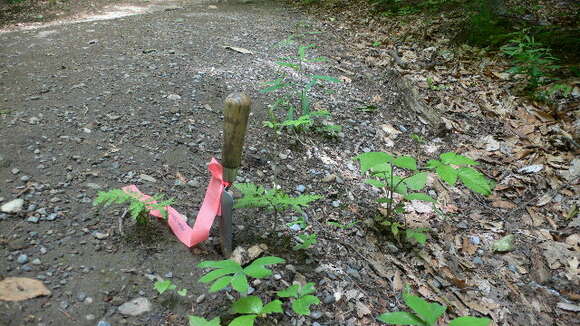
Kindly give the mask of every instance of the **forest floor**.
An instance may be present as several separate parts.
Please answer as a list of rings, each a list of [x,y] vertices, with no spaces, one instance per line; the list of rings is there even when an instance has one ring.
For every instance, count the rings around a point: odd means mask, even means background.
[[[97,192],[136,183],[145,194],[161,193],[175,200],[174,208],[192,218],[197,214],[209,176],[205,167],[212,157],[222,157],[222,102],[230,92],[243,91],[254,100],[239,181],[270,187],[275,184],[292,195],[311,193],[325,196],[305,209],[307,224],[299,228],[287,226],[301,217],[295,213],[275,214],[256,209],[235,210],[235,244],[246,250],[260,244],[264,255],[282,256],[287,263],[272,266],[275,277],[251,283],[255,294],[270,302],[274,292],[293,282],[314,282],[321,302],[308,317],[294,315],[287,306],[284,313],[257,320],[259,325],[378,325],[377,314],[406,309],[400,296],[405,283],[421,296],[449,307],[445,321],[458,315],[487,316],[498,325],[575,325],[580,309],[578,186],[580,163],[574,143],[574,122],[563,118],[577,111],[563,110],[561,117],[512,93],[503,61],[481,59],[477,48],[465,47],[446,53],[445,39],[417,45],[411,41],[396,47],[401,57],[394,61],[388,37],[414,27],[417,33],[430,33],[421,23],[388,27],[374,18],[354,19],[356,12],[316,9],[312,13],[268,1],[233,3],[190,1],[152,1],[142,2],[80,1],[63,7],[35,6],[25,16],[3,19],[0,45],[0,207],[0,278],[21,277],[41,280],[51,294],[21,301],[0,301],[0,325],[186,325],[186,315],[227,316],[233,293],[207,293],[208,286],[196,282],[205,271],[194,266],[203,260],[222,260],[216,229],[208,240],[190,250],[177,241],[163,221],[153,221],[144,229],[127,218],[119,229],[120,207],[97,209],[91,204]],[[422,163],[450,150],[480,161],[478,168],[497,183],[493,195],[486,197],[430,179],[428,191],[439,199],[436,205],[410,202],[399,221],[408,226],[429,228],[425,246],[397,240],[375,221],[384,212],[376,202],[381,193],[366,183],[353,157],[369,150],[414,156]],[[327,62],[307,65],[307,72],[339,78],[342,83],[327,83],[312,90],[312,107],[331,111],[330,123],[342,126],[342,131],[331,137],[322,133],[279,134],[263,126],[273,95],[261,93],[265,83],[287,73],[299,83],[305,78],[276,64],[281,58],[296,55],[298,45],[316,44],[308,53],[329,58]],[[157,294],[153,282],[165,278],[189,291],[183,298]],[[293,251],[297,234],[317,234],[318,242],[308,250]],[[134,317],[120,306],[139,297],[144,311]],[[504,252],[493,251],[494,242],[513,234],[515,242]]]

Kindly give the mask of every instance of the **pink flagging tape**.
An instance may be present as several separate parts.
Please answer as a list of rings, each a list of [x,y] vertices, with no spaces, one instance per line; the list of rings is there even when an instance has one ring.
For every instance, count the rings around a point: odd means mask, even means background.
[[[193,228],[188,225],[185,218],[173,208],[169,206],[166,207],[168,215],[168,224],[171,229],[178,239],[188,247],[191,247],[199,243],[208,239],[211,227],[216,216],[221,214],[221,196],[226,185],[227,185],[223,180],[223,168],[219,162],[213,157],[207,168],[212,176],[207,188],[204,199],[194,224]],[[144,201],[152,197],[141,193],[136,185],[130,185],[122,188],[126,192],[139,194]],[[157,210],[151,210],[150,215],[161,218],[162,214]]]

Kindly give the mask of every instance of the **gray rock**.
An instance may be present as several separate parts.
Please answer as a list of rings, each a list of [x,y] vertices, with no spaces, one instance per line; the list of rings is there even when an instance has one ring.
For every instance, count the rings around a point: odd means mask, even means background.
[[[176,94],[171,94],[166,97],[170,100],[174,100],[174,101],[182,99],[181,98],[181,96]]]
[[[19,179],[24,182],[28,181],[32,178],[29,176],[23,175],[25,176],[23,176]]]
[[[112,325],[108,322],[104,320],[100,320],[97,324],[97,326],[110,326]]]
[[[141,180],[150,182],[154,183],[158,181],[153,177],[145,174],[140,174],[139,177]]]
[[[35,265],[39,265],[41,264],[41,260],[38,258],[36,258],[32,260],[32,264]]]
[[[119,306],[118,310],[120,314],[131,316],[137,316],[147,312],[151,311],[152,307],[151,303],[147,298],[143,297],[138,297]]]
[[[20,264],[26,264],[29,260],[28,256],[24,254],[22,254],[18,256],[17,261]]]
[[[296,186],[296,191],[300,192],[301,193],[305,191],[306,187],[303,185],[300,185]]]
[[[21,171],[17,168],[13,168],[11,171],[11,173],[15,175],[19,173]]]
[[[98,232],[94,232],[93,235],[96,239],[101,240],[107,239],[109,236],[109,234]]]
[[[318,319],[322,317],[322,313],[319,311],[312,311],[310,315],[311,318],[316,320],[317,319]]]
[[[205,299],[206,298],[205,294],[203,294],[201,295],[196,298],[196,302],[197,304],[201,304]]]
[[[95,319],[96,318],[95,315],[91,314],[89,314],[85,316],[86,320],[89,320],[90,321]]]
[[[0,207],[0,211],[4,212],[5,213],[17,213],[21,211],[23,207],[24,203],[24,200],[19,198],[20,199],[15,199],[4,204]]]
[[[340,207],[341,202],[340,200],[336,200],[332,202],[331,205],[336,208]]]
[[[196,179],[193,179],[189,181],[188,180],[187,185],[191,187],[196,188],[200,186],[200,182]]]
[[[51,221],[55,220],[56,219],[58,215],[56,213],[53,213],[49,214],[46,218],[46,220]]]
[[[330,175],[326,175],[322,180],[322,182],[328,183],[331,182],[335,181],[337,178],[336,174],[328,174]]]

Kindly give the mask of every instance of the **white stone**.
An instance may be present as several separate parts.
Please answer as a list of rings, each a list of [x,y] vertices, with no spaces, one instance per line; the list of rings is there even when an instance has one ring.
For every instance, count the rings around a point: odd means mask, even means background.
[[[118,311],[124,315],[135,316],[151,311],[152,306],[150,302],[147,298],[142,297],[138,297],[119,306]]]
[[[5,213],[17,213],[21,211],[24,203],[24,199],[15,199],[6,203],[0,207],[0,211],[4,212]]]

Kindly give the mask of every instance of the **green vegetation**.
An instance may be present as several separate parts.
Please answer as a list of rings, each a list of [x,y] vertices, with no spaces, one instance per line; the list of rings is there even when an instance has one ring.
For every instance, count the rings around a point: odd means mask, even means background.
[[[397,157],[383,152],[370,152],[361,154],[354,158],[360,162],[360,169],[363,174],[369,172],[372,178],[365,180],[365,183],[385,190],[386,196],[377,200],[381,204],[386,204],[386,213],[384,218],[380,218],[379,222],[384,226],[388,226],[391,233],[398,239],[403,228],[406,240],[414,239],[417,243],[424,244],[427,238],[424,228],[414,229],[409,229],[395,220],[396,216],[401,215],[404,211],[404,205],[405,201],[417,200],[435,202],[432,197],[424,193],[418,192],[426,186],[429,170],[434,170],[434,175],[452,186],[456,184],[458,179],[468,188],[483,195],[490,195],[493,188],[493,182],[486,178],[483,174],[471,167],[479,164],[464,156],[451,152],[440,154],[440,160],[429,160],[426,166],[420,169],[415,158],[408,156],[401,156]],[[401,169],[411,171],[401,176],[394,172]]]
[[[319,304],[320,300],[315,296],[311,294],[315,292],[314,283],[310,282],[302,286],[295,284],[284,290],[277,292],[277,296],[284,298],[293,298],[291,305],[293,311],[300,315],[310,315],[310,306],[314,304]]]
[[[334,82],[339,84],[340,80],[334,77],[324,75],[306,74],[308,64],[322,63],[328,60],[324,57],[309,57],[307,53],[308,49],[315,47],[314,43],[306,46],[302,45],[297,48],[297,55],[283,58],[279,61],[275,63],[282,67],[291,68],[296,75],[307,80],[304,82],[298,82],[292,81],[296,78],[290,78],[289,74],[285,74],[281,77],[265,83],[266,87],[261,90],[262,93],[269,93],[276,92],[280,95],[268,108],[268,112],[269,120],[264,122],[264,125],[277,131],[280,132],[284,129],[288,129],[296,131],[303,131],[310,130],[315,122],[315,118],[331,116],[329,112],[325,110],[313,111],[311,108],[311,102],[310,93],[313,88],[324,82]],[[284,111],[285,117],[280,121],[276,113],[278,111]],[[339,127],[337,126],[329,131],[334,131]],[[318,131],[325,131],[323,127]]]
[[[164,195],[156,195],[147,199],[141,196],[137,193],[128,193],[121,189],[113,189],[105,192],[98,192],[97,197],[93,202],[94,206],[102,205],[107,206],[114,204],[122,204],[127,203],[129,204],[128,211],[131,217],[139,224],[147,224],[149,212],[153,210],[158,210],[166,220],[167,216],[166,207],[173,203],[173,199],[165,200],[163,199]]]
[[[322,196],[309,194],[292,197],[281,190],[277,189],[265,189],[264,187],[249,183],[241,183],[233,185],[242,193],[243,197],[235,201],[235,208],[240,208],[253,207],[260,208],[264,207],[277,213],[290,209],[299,213],[303,213],[302,208],[307,206],[312,202],[322,198]]]
[[[204,261],[197,265],[202,268],[213,268],[214,270],[204,275],[198,282],[205,283],[213,282],[209,292],[216,292],[225,288],[229,285],[242,296],[232,304],[230,311],[237,315],[227,326],[253,326],[256,319],[265,317],[274,313],[282,313],[282,301],[276,299],[265,304],[259,296],[246,296],[249,288],[247,277],[259,279],[270,276],[273,272],[264,266],[283,263],[284,259],[273,256],[269,256],[256,259],[244,268],[232,260],[212,261]],[[309,307],[314,304],[319,304],[320,300],[315,295],[314,283],[307,283],[304,287],[293,285],[284,290],[276,292],[279,298],[291,298],[291,306],[294,312],[301,315],[306,315],[310,313]],[[190,326],[220,326],[220,318],[216,317],[210,321],[202,317],[188,315]]]
[[[174,292],[181,296],[186,296],[187,294],[187,289],[182,289],[177,291],[176,288],[177,288],[175,284],[173,284],[171,280],[167,280],[163,281],[158,281],[154,283],[154,288],[159,294],[163,294],[167,291],[176,291]]]
[[[269,276],[273,273],[266,266],[285,262],[284,259],[278,257],[271,256],[260,258],[254,261],[248,266],[243,268],[237,263],[231,260],[213,261],[204,261],[198,264],[197,267],[204,268],[211,268],[216,269],[201,277],[199,282],[204,283],[213,282],[209,290],[210,293],[219,291],[231,285],[233,289],[243,294],[247,294],[249,287],[247,277],[260,278],[264,278]]]
[[[508,44],[503,46],[501,49],[504,54],[512,58],[514,65],[508,72],[518,74],[525,74],[528,79],[527,90],[534,90],[542,83],[548,82],[547,74],[559,68],[555,63],[557,59],[553,57],[549,49],[542,47],[541,43],[535,41],[534,37],[528,35],[523,32],[514,33],[514,38],[510,40]]]
[[[385,313],[377,317],[378,320],[385,323],[395,325],[406,325],[429,326],[441,325],[436,322],[444,313],[446,311],[447,307],[434,303],[430,303],[419,297],[409,294],[406,289],[403,294],[403,298],[406,305],[413,310],[413,313],[401,311]],[[450,321],[449,326],[488,326],[491,322],[491,320],[487,318],[480,318],[468,316],[456,318]]]

